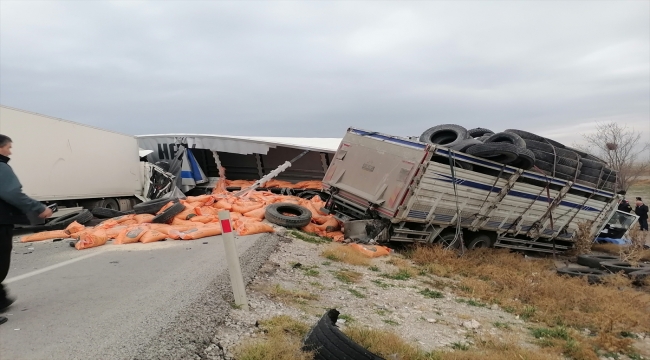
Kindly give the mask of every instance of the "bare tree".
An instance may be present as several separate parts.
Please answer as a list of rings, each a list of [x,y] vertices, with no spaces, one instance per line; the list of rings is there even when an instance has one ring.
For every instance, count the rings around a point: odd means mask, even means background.
[[[626,190],[631,186],[640,175],[650,168],[650,164],[648,160],[640,159],[640,155],[645,151],[650,149],[650,143],[641,143],[641,133],[637,132],[632,129],[613,121],[611,122],[596,124],[596,132],[592,134],[582,134],[587,143],[586,150],[601,158],[607,162],[610,168],[618,172],[617,184],[619,189]]]

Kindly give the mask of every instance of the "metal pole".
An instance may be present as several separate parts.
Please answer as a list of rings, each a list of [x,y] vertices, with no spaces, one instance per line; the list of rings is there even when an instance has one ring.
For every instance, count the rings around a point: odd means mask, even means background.
[[[245,290],[245,286],[236,247],[230,219],[230,212],[226,210],[221,210],[218,215],[222,228],[222,235],[225,249],[225,253],[229,271],[236,306],[241,306],[243,309],[248,310],[248,305]]]

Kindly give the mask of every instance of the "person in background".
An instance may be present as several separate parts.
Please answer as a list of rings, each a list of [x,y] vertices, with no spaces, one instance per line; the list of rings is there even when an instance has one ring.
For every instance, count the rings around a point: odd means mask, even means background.
[[[618,206],[618,210],[621,211],[628,213],[632,213],[633,211],[633,209],[629,202],[625,199],[622,199]]]
[[[13,230],[15,224],[29,224],[29,220],[26,214],[32,214],[37,215],[41,218],[49,218],[52,214],[52,210],[38,201],[31,198],[24,194],[22,190],[22,186],[12,169],[8,164],[11,153],[12,145],[12,140],[7,136],[0,134],[0,313],[5,311],[16,300],[8,296],[7,291],[2,283],[5,279],[9,271],[12,248]],[[0,324],[6,322],[8,318],[0,316]]]
[[[641,197],[637,197],[636,199],[636,203],[635,214],[640,217],[639,218],[638,220],[642,231],[648,231],[648,214],[649,210],[648,206],[644,204]]]

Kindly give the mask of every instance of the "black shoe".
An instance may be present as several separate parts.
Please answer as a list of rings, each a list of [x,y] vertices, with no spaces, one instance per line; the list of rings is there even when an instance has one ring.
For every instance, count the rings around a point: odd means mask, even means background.
[[[0,324],[2,324],[8,321],[8,318],[0,316]]]
[[[16,299],[8,297],[1,301],[0,302],[0,312],[4,312],[6,310],[14,303]]]

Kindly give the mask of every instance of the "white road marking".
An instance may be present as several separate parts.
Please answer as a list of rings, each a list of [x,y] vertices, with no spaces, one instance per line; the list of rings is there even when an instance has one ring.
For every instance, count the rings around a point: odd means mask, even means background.
[[[37,275],[59,268],[68,265],[106,252],[106,250],[102,249],[97,249],[97,251],[92,252],[88,254],[53,265],[40,269],[21,275],[10,278],[5,280],[3,284],[8,284],[28,278]]]

